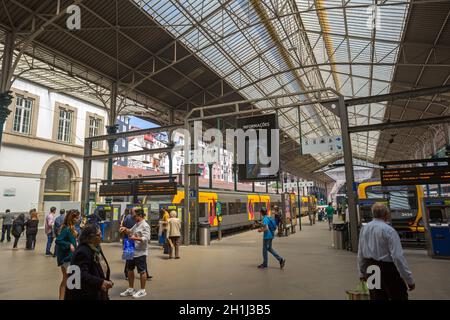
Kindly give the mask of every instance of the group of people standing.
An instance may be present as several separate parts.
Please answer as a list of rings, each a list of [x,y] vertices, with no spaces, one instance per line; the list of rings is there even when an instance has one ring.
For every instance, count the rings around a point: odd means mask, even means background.
[[[11,242],[11,233],[14,238],[13,249],[17,249],[18,243],[21,236],[25,233],[26,237],[26,250],[34,250],[36,241],[36,237],[38,232],[38,228],[39,222],[37,210],[35,209],[30,210],[28,219],[26,218],[24,213],[19,214],[15,219],[14,216],[8,208],[0,219],[3,219],[1,242],[3,243],[6,237],[7,242]]]

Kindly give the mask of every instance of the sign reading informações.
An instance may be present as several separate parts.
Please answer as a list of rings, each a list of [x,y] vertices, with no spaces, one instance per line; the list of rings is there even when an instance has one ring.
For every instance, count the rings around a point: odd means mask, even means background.
[[[254,138],[245,137],[245,164],[238,164],[238,177],[239,181],[274,181],[279,180],[279,157],[272,154],[272,150],[277,150],[274,152],[279,152],[279,148],[272,148],[272,130],[278,130],[277,116],[276,113],[267,114],[249,117],[237,118],[237,127],[245,131],[253,129],[257,132],[255,142]],[[272,162],[268,164],[262,164],[260,157],[260,148],[264,154],[272,158]],[[257,146],[256,152],[257,156],[257,163],[254,164],[250,163],[251,154],[250,148]],[[274,167],[278,168],[274,174],[266,175],[262,173],[262,168],[268,168],[270,167]],[[262,139],[259,133],[259,130],[267,130],[266,139]],[[278,163],[271,163],[274,161],[278,161]]]

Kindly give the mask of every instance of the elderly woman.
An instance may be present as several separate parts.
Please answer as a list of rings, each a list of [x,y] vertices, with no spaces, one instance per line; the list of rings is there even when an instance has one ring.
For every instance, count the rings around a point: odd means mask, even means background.
[[[169,244],[170,246],[169,259],[173,259],[173,253],[175,250],[175,259],[179,259],[179,251],[181,231],[181,224],[180,219],[178,219],[176,211],[171,211],[170,214],[170,218],[168,221],[167,233],[168,237]]]
[[[110,280],[110,271],[108,263],[100,247],[101,239],[101,232],[98,226],[89,223],[81,232],[79,240],[80,244],[76,250],[71,261],[71,266],[78,266],[80,270],[81,281],[80,285],[80,289],[66,287],[65,300],[109,300],[108,290],[112,288],[113,284]]]

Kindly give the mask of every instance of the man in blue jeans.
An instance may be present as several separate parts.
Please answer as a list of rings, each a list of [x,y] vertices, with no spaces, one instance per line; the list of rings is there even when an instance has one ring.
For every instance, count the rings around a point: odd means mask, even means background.
[[[5,234],[6,234],[7,240],[9,243],[11,240],[11,231],[14,218],[14,216],[10,211],[8,208],[5,212],[4,216],[0,217],[0,219],[3,219],[2,230],[1,242],[3,242],[5,238]]]
[[[263,217],[263,221],[262,222],[263,226],[257,230],[260,232],[264,232],[263,237],[263,263],[257,267],[261,269],[268,267],[268,252],[270,252],[279,262],[281,269],[283,269],[286,261],[281,257],[277,253],[272,247],[272,243],[274,236],[274,232],[276,229],[276,222],[271,219],[271,218],[267,216],[267,209],[261,209],[260,212]]]

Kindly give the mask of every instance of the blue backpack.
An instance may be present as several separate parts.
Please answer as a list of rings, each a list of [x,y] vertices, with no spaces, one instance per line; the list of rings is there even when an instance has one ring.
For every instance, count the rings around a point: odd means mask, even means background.
[[[269,222],[268,226],[269,230],[273,233],[275,232],[277,228],[277,224],[275,220],[273,218],[269,218]]]

